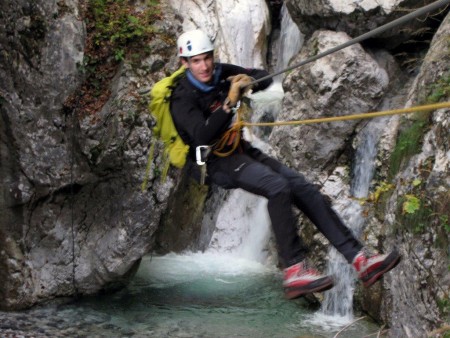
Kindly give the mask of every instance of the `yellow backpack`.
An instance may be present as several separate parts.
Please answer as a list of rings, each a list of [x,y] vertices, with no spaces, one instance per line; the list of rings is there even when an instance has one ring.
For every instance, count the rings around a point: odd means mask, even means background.
[[[157,139],[160,139],[164,144],[162,179],[164,180],[167,174],[170,164],[180,169],[185,165],[187,155],[189,150],[189,146],[185,144],[179,135],[174,125],[170,111],[170,96],[178,81],[185,74],[185,67],[183,66],[169,76],[164,78],[156,83],[153,87],[150,93],[151,101],[150,99],[149,110],[151,114],[155,119],[156,124],[153,130],[154,139],[151,146],[144,180],[142,184],[142,191],[146,190],[150,168],[153,161],[155,144]]]

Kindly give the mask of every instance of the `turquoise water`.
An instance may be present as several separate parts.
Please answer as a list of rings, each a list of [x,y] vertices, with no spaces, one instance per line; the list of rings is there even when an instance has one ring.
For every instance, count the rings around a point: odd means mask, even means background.
[[[10,313],[5,323],[4,313],[0,314],[1,328],[7,328],[5,324],[15,321],[21,330],[36,330],[45,336],[86,337],[222,337],[332,337],[350,321],[346,319],[321,315],[317,308],[304,299],[289,301],[284,299],[281,286],[281,275],[277,269],[266,267],[258,263],[216,254],[186,254],[157,257],[145,257],[136,276],[128,287],[114,294],[86,298],[70,304],[46,306],[19,313]],[[340,337],[362,337],[378,331],[376,326],[366,321],[359,321],[349,327]]]
[[[110,315],[114,324],[140,334],[155,337],[296,337],[304,335],[319,337],[332,337],[347,323],[348,319],[324,316],[317,312],[319,308],[304,299],[289,301],[284,299],[281,284],[281,275],[277,269],[265,267],[261,264],[232,257],[214,254],[189,254],[185,255],[169,255],[161,257],[145,257],[134,281],[127,289],[105,299],[98,298],[82,300],[78,305],[87,310]],[[375,325],[366,322],[358,322],[345,331],[344,337],[361,337],[378,331]]]

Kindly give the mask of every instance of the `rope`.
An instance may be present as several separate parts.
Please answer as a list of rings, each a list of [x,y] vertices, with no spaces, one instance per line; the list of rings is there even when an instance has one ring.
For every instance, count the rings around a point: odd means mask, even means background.
[[[231,128],[226,131],[216,145],[213,146],[213,154],[219,157],[226,157],[232,154],[238,147],[241,139],[241,135],[242,121],[240,123],[236,121]],[[223,151],[227,146],[231,146],[228,151]]]
[[[440,0],[416,10],[395,20],[370,31],[361,35],[342,44],[307,59],[280,71],[274,73],[258,79],[250,83],[249,86],[251,86],[280,74],[287,72],[306,64],[317,60],[328,55],[352,45],[358,43],[388,30],[420,16],[428,13],[450,3],[450,0]]]
[[[378,112],[372,112],[349,115],[321,118],[301,120],[251,123],[243,121],[241,118],[241,106],[236,113],[237,117],[235,122],[230,129],[225,132],[222,137],[217,143],[213,152],[216,156],[225,157],[233,153],[237,148],[241,139],[241,130],[243,127],[264,126],[271,126],[300,125],[332,122],[361,119],[365,119],[386,116],[428,111],[444,108],[450,108],[450,102],[443,102],[406,108],[382,111]],[[225,151],[224,150],[227,145],[232,147]]]
[[[291,121],[264,122],[256,123],[251,123],[243,121],[239,121],[239,127],[248,126],[270,126],[293,125],[297,125],[319,123],[340,121],[372,118],[376,117],[392,115],[405,114],[423,111],[427,111],[439,109],[444,108],[450,108],[450,102],[439,103],[406,108],[383,111],[379,112],[375,112],[363,113],[351,115],[312,119]]]

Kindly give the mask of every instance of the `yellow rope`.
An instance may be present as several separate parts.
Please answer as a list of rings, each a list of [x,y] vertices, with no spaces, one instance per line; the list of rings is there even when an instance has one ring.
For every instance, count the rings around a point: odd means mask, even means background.
[[[378,112],[371,112],[359,114],[321,118],[301,120],[251,123],[243,121],[241,118],[242,110],[238,109],[235,123],[224,133],[222,137],[217,143],[213,152],[216,155],[220,157],[224,157],[228,156],[236,150],[240,141],[240,131],[245,126],[249,127],[258,126],[270,126],[297,125],[319,123],[341,121],[350,120],[371,118],[392,115],[405,114],[409,113],[434,110],[444,108],[450,108],[450,102],[444,102],[442,103],[438,103],[412,107]],[[231,148],[224,152],[227,145],[231,145]],[[229,141],[233,134],[234,140],[230,143]]]
[[[427,111],[439,109],[444,108],[450,108],[450,102],[445,102],[441,103],[438,103],[407,108],[397,109],[378,112],[371,112],[351,115],[322,118],[302,120],[269,122],[252,123],[238,120],[235,122],[242,126],[271,126],[294,125],[309,124],[316,123],[331,122],[349,120],[371,118],[391,115],[411,113],[416,112],[423,111]]]

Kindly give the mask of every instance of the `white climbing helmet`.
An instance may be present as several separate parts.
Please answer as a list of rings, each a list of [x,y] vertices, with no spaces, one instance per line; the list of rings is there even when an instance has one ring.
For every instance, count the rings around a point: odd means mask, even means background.
[[[177,40],[178,54],[179,57],[190,57],[208,52],[215,50],[213,45],[207,34],[202,31],[197,29],[183,33]]]

